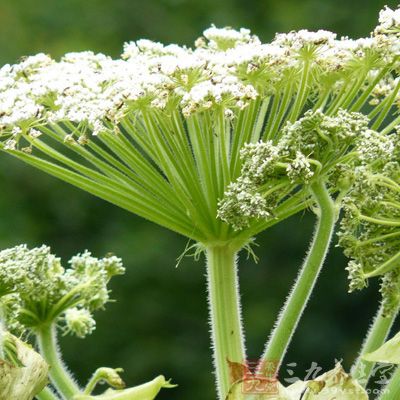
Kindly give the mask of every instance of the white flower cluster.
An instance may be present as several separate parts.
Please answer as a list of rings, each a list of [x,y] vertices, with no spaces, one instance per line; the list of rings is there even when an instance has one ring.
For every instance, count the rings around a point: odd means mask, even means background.
[[[276,43],[282,46],[289,46],[293,50],[299,51],[306,46],[313,45],[317,46],[322,45],[332,48],[336,45],[336,34],[325,30],[319,30],[316,32],[305,30],[301,30],[297,32],[295,31],[285,34],[277,34],[275,40]]]
[[[400,9],[393,10],[386,6],[383,10],[380,11],[379,16],[379,21],[380,25],[378,27],[379,30],[388,30],[392,28],[394,28],[399,29],[400,25]]]
[[[257,188],[248,177],[241,177],[236,182],[229,184],[225,192],[223,200],[219,202],[218,217],[227,222],[236,230],[242,229],[248,226],[251,219],[259,219],[272,217],[270,210],[270,205],[263,196],[263,195],[257,192]]]
[[[23,331],[38,325],[44,321],[61,319],[65,321],[67,330],[76,334],[81,337],[92,332],[95,325],[90,313],[103,307],[109,300],[109,292],[106,286],[112,276],[123,274],[124,270],[121,260],[117,257],[111,256],[100,259],[91,256],[90,252],[86,251],[70,259],[71,268],[65,269],[61,266],[60,259],[52,254],[50,248],[46,246],[30,249],[25,245],[20,245],[13,248],[7,249],[0,252],[0,305],[5,322],[9,329]]]
[[[386,6],[379,14],[379,24],[376,28],[374,32],[374,36],[375,40],[377,46],[385,51],[389,51],[391,54],[399,56],[400,52],[400,45],[399,41],[400,35],[400,8],[393,10]]]
[[[358,144],[358,150],[360,155],[360,159],[365,163],[369,163],[375,160],[389,160],[393,155],[395,148],[395,144],[392,137],[383,135],[378,132],[368,129],[360,137]]]
[[[379,142],[380,135],[368,129],[368,118],[361,114],[340,109],[335,116],[328,116],[319,110],[314,111],[309,110],[297,121],[287,123],[274,141],[261,142],[246,144],[241,151],[243,162],[240,177],[228,187],[223,198],[219,203],[218,216],[236,229],[242,229],[250,224],[250,218],[273,218],[274,210],[281,200],[297,185],[306,186],[312,183],[313,179],[319,179],[322,175],[327,181],[332,175],[337,174],[336,167],[348,153],[361,147],[360,153],[366,158],[378,156],[391,149],[390,145]]]
[[[310,32],[305,30],[278,35],[271,43],[264,44],[247,29],[218,28],[214,26],[204,31],[204,37],[197,40],[195,49],[143,40],[125,44],[122,59],[113,59],[102,54],[94,54],[90,51],[67,54],[58,62],[43,53],[26,58],[16,65],[6,65],[0,69],[0,130],[9,137],[4,147],[7,151],[16,149],[21,134],[36,135],[35,127],[48,123],[67,121],[75,123],[82,132],[90,131],[95,135],[114,126],[132,110],[151,108],[161,110],[175,110],[178,105],[186,117],[200,111],[223,107],[226,115],[231,116],[258,97],[273,93],[286,84],[290,75],[294,87],[298,86],[305,59],[309,61],[314,72],[308,83],[312,92],[326,89],[326,84],[333,90],[337,90],[347,84],[350,71],[360,69],[360,65],[365,61],[371,76],[382,66],[394,60],[395,50],[385,50],[383,42],[393,35],[381,30],[397,27],[399,10],[394,11],[387,8],[380,15],[380,26],[370,38],[355,40],[345,38],[337,39],[335,34],[325,31]],[[380,54],[372,65],[366,53]]]
[[[309,182],[314,175],[311,164],[307,157],[302,153],[300,151],[296,151],[296,154],[294,158],[291,163],[287,165],[286,170],[287,175],[291,182],[295,182],[301,179],[305,182]]]
[[[265,181],[265,176],[274,174],[276,163],[281,159],[281,149],[270,140],[265,142],[261,141],[257,143],[247,143],[240,153],[242,159],[246,160],[242,168],[242,174],[249,178],[252,182],[259,183]]]
[[[259,43],[258,37],[253,36],[252,38],[250,30],[243,28],[241,28],[239,32],[231,28],[218,28],[213,25],[207,29],[203,33],[204,37],[209,41],[208,47],[219,50],[224,50],[235,47],[240,43],[248,44],[252,42]],[[198,43],[199,47],[201,46],[201,39]]]

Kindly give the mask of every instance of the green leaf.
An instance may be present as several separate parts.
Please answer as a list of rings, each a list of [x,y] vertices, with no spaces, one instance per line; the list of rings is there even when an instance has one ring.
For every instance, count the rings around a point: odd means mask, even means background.
[[[375,351],[367,354],[362,357],[366,361],[386,363],[396,364],[400,364],[400,332],[391,339],[385,343],[378,349]]]

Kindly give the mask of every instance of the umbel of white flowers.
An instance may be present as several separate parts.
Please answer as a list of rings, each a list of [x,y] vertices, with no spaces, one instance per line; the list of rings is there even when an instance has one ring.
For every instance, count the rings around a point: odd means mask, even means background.
[[[87,52],[67,54],[58,61],[44,54],[28,57],[15,65],[7,65],[0,69],[0,148],[23,161],[95,195],[196,241],[207,256],[208,284],[213,346],[219,397],[225,400],[231,385],[227,361],[239,363],[246,359],[236,272],[237,252],[248,245],[252,237],[274,224],[310,206],[316,210],[317,224],[313,242],[297,281],[272,334],[263,357],[281,361],[309,297],[327,252],[342,201],[359,221],[396,226],[396,199],[388,192],[385,201],[394,203],[376,218],[368,204],[357,199],[357,184],[363,171],[368,170],[389,188],[397,190],[397,167],[383,172],[374,163],[378,157],[393,159],[395,132],[400,123],[399,104],[400,11],[385,7],[379,14],[379,23],[369,37],[354,40],[325,31],[310,32],[305,30],[276,35],[270,43],[263,43],[247,29],[209,27],[191,48],[142,40],[126,44],[121,60]],[[368,255],[360,256],[358,243],[360,230],[345,226],[347,243],[357,241],[357,251],[347,251],[353,260],[349,267],[353,287],[361,287],[371,274],[392,273],[396,248],[385,239],[385,254],[372,258],[373,266],[367,263]],[[90,308],[83,306],[65,313],[67,329],[84,332],[91,331]],[[66,392],[75,393],[73,385]]]
[[[41,169],[120,206],[202,243],[238,238],[243,242],[264,229],[269,224],[252,221],[244,232],[239,233],[216,218],[218,205],[228,184],[239,177],[242,162],[240,152],[244,144],[277,139],[280,129],[297,129],[296,121],[306,109],[318,110],[328,117],[335,118],[341,108],[355,113],[373,103],[370,120],[374,130],[383,130],[385,118],[398,103],[399,80],[397,76],[398,62],[399,11],[386,8],[380,12],[379,24],[370,37],[361,39],[337,38],[335,34],[327,31],[310,32],[305,30],[277,35],[271,43],[263,43],[247,29],[209,28],[195,43],[195,49],[174,45],[164,45],[143,39],[125,44],[122,59],[113,59],[105,55],[88,52],[66,54],[59,62],[44,54],[28,57],[17,64],[0,68],[0,136],[2,149]],[[295,157],[287,168],[289,179],[299,173],[310,174],[307,155]],[[293,213],[305,207],[307,203],[301,199],[289,209]],[[280,205],[287,196],[277,196],[276,204]]]

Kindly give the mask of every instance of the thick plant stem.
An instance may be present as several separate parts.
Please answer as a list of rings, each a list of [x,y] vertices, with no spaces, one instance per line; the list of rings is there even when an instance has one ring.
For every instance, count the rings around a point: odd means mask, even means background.
[[[315,284],[329,248],[330,243],[336,219],[336,213],[334,204],[323,182],[316,182],[311,188],[313,196],[318,206],[319,214],[317,225],[312,244],[305,261],[294,286],[278,318],[277,322],[266,346],[266,349],[260,361],[259,368],[262,372],[264,365],[269,367],[273,364],[277,372],[302,314],[306,306]]]
[[[232,383],[230,373],[229,362],[243,363],[246,357],[245,353],[242,327],[236,263],[237,251],[228,245],[206,246],[209,306],[211,329],[213,353],[215,371],[218,395],[218,399],[225,399],[226,396]]]
[[[394,373],[391,378],[388,384],[385,388],[382,395],[379,398],[379,400],[398,400],[400,397],[400,367],[399,365]]]
[[[61,395],[67,400],[69,400],[76,394],[80,393],[80,389],[69,373],[61,360],[57,346],[55,328],[52,324],[42,326],[37,332],[37,335],[40,352],[43,357],[50,366],[50,378],[53,384]]]
[[[368,332],[368,333],[364,342],[358,358],[350,371],[353,378],[357,379],[360,384],[366,388],[375,364],[376,363],[363,360],[361,356],[376,350],[383,345],[388,335],[398,313],[393,313],[393,315],[389,317],[383,317],[383,307],[381,305]]]
[[[34,397],[38,400],[59,400],[59,398],[47,387]]]

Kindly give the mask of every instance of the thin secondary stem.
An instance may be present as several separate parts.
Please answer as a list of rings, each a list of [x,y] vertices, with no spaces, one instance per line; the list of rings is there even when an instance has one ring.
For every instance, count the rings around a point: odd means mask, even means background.
[[[312,194],[319,208],[319,216],[317,225],[312,244],[294,287],[285,304],[267,344],[259,366],[260,370],[265,365],[272,363],[275,365],[277,371],[281,363],[302,314],[306,306],[311,294],[328,251],[336,219],[336,213],[334,204],[323,182],[319,182],[312,185]]]
[[[211,328],[213,352],[214,363],[218,395],[218,399],[225,399],[230,387],[232,383],[230,373],[229,362],[243,363],[245,360],[245,350],[241,319],[241,312],[238,286],[236,261],[237,255],[237,251],[228,244],[219,246],[208,246],[206,250],[209,304]]]
[[[392,327],[398,312],[389,317],[384,317],[383,306],[381,305],[369,330],[361,349],[359,356],[351,370],[351,374],[363,387],[367,386],[375,364],[374,362],[370,362],[362,359],[364,355],[374,351],[383,345]]]
[[[46,387],[39,393],[34,397],[38,400],[59,400],[59,398],[47,387]]]
[[[69,373],[61,360],[57,346],[55,327],[50,324],[41,327],[37,332],[38,342],[41,354],[50,366],[50,379],[59,392],[66,400],[70,400],[75,395],[80,393],[80,389]]]
[[[388,384],[385,388],[383,393],[379,398],[379,400],[398,400],[400,397],[400,367],[397,367]]]
[[[380,267],[373,271],[364,275],[366,279],[373,277],[381,275],[386,273],[392,270],[398,266],[400,258],[400,252],[399,252],[392,257],[381,265]]]

